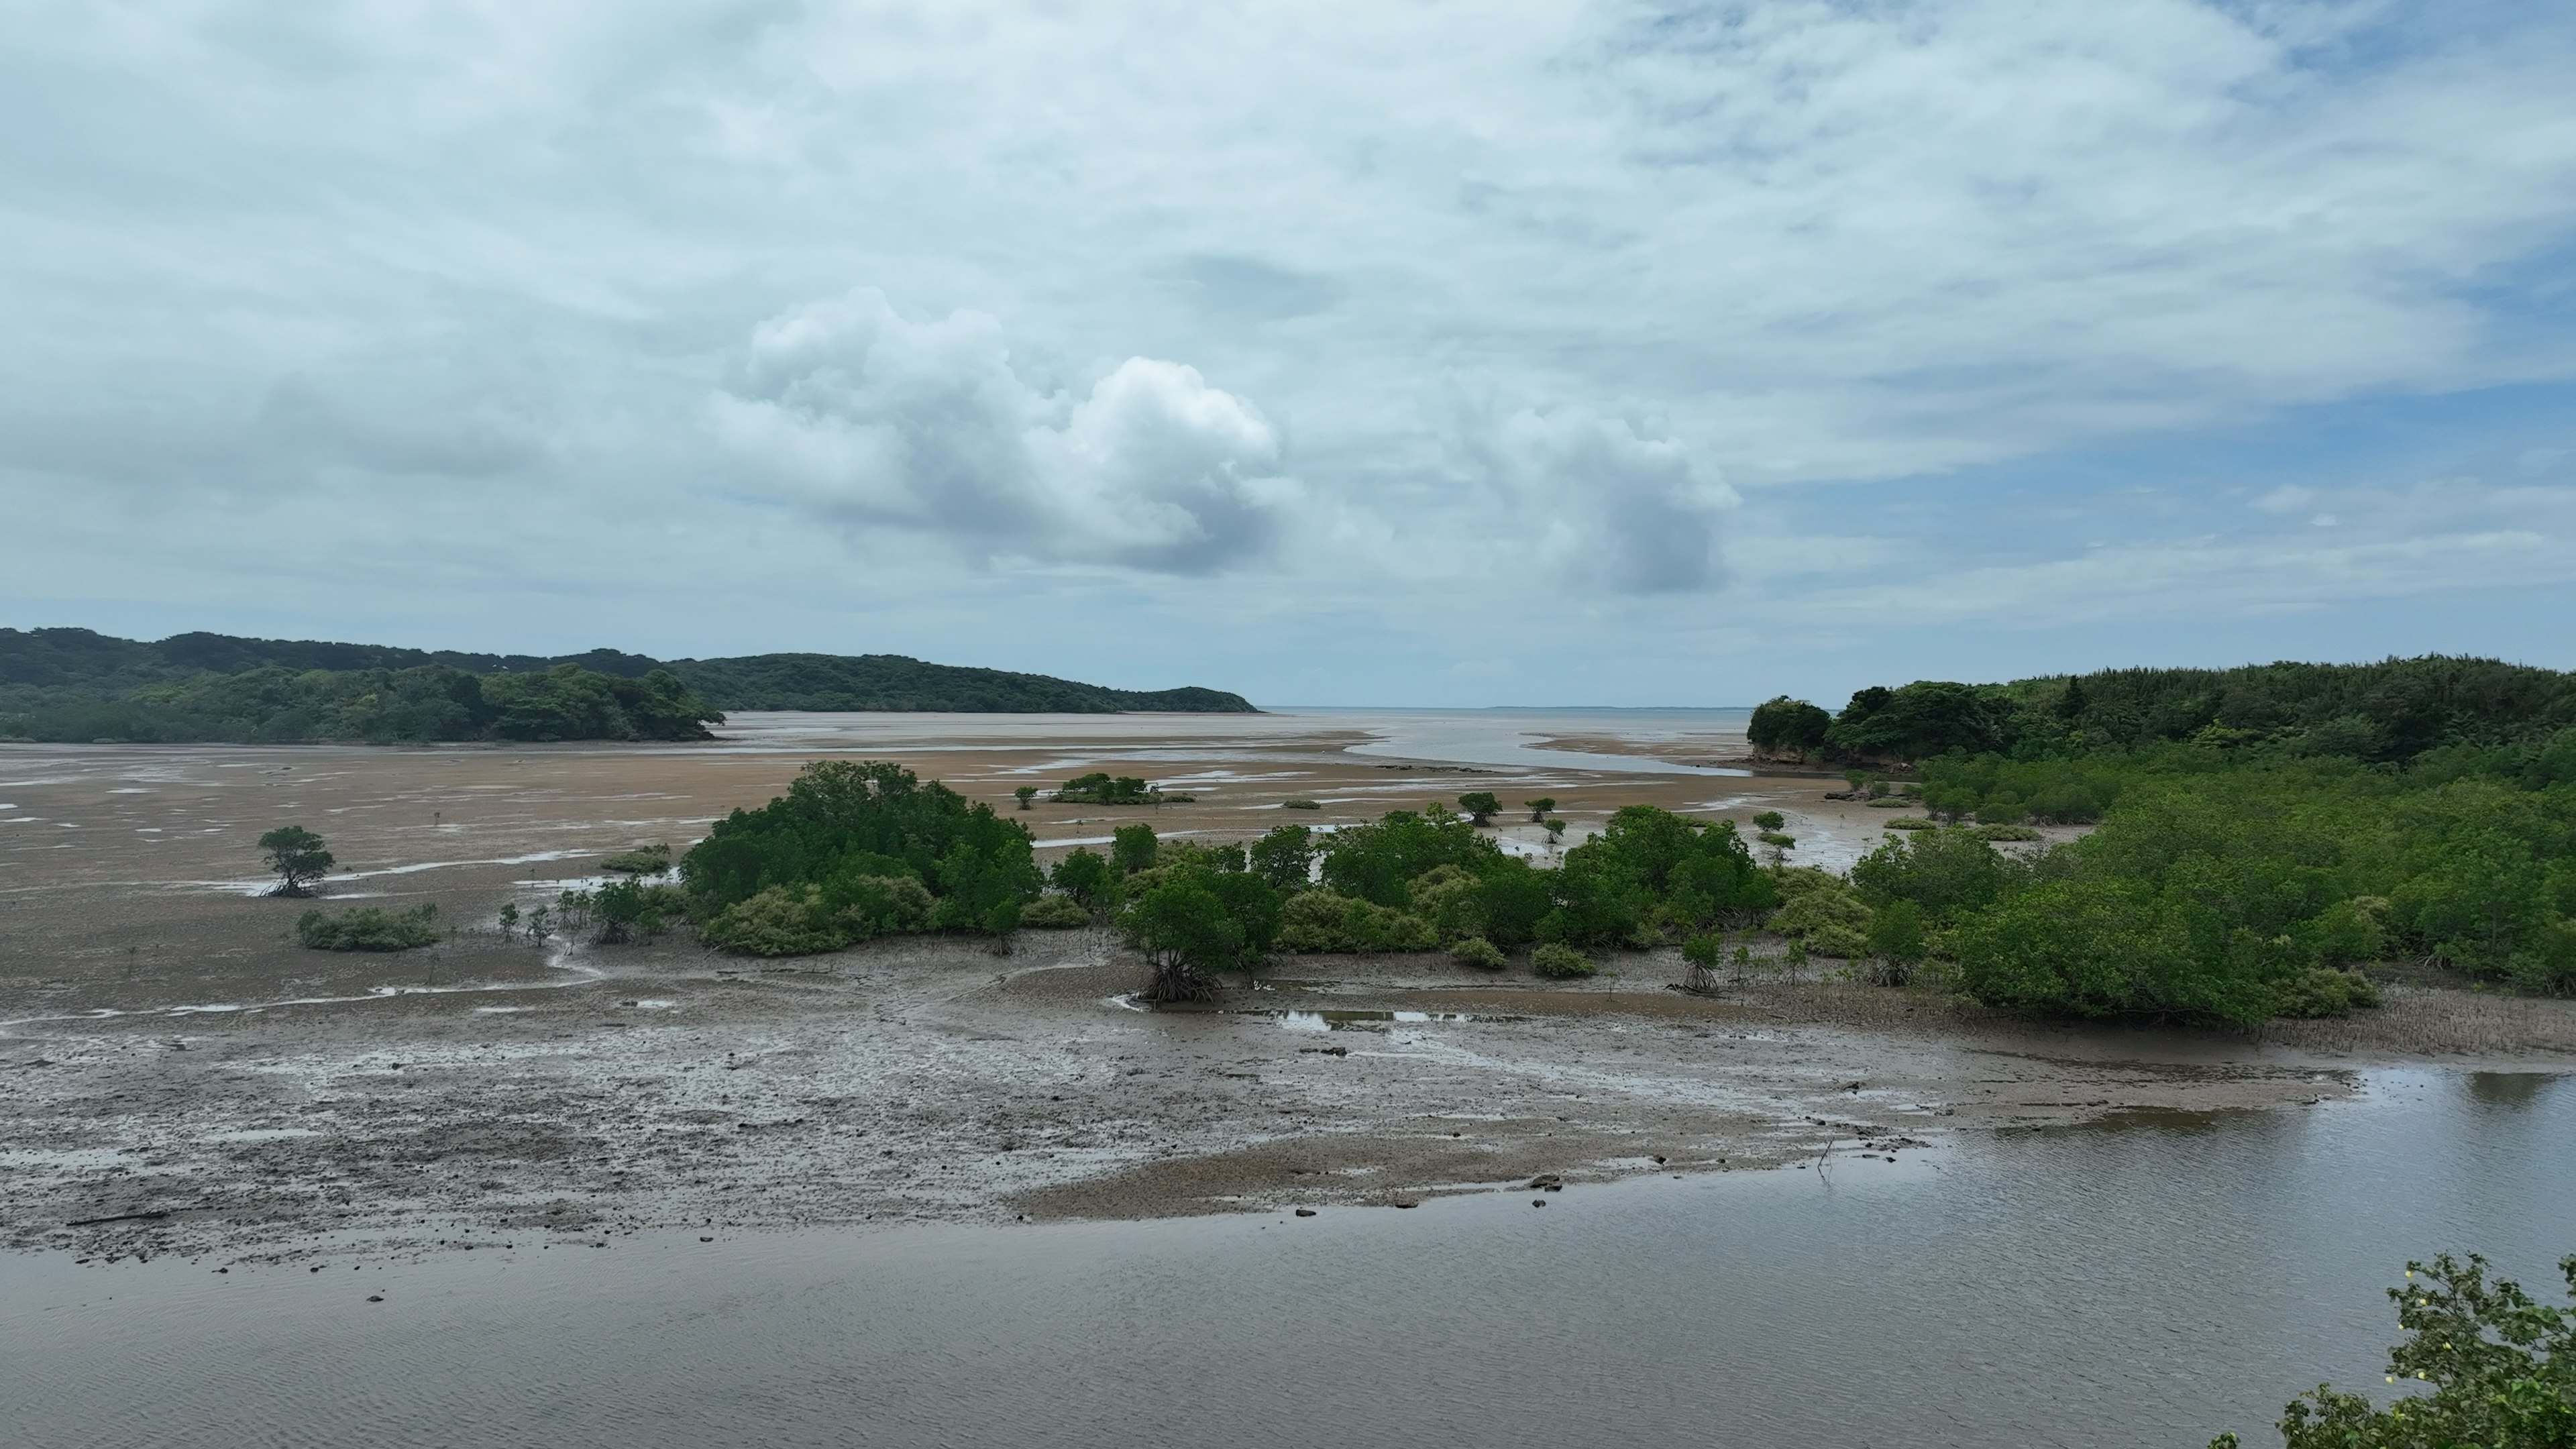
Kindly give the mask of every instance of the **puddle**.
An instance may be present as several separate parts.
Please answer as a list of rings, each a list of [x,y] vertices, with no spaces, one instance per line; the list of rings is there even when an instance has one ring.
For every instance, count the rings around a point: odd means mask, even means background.
[[[1513,1021],[1525,1019],[1510,1015],[1402,1010],[1320,1010],[1260,1009],[1229,1013],[1273,1018],[1283,1029],[1310,1032],[1382,1030],[1389,1025]]]

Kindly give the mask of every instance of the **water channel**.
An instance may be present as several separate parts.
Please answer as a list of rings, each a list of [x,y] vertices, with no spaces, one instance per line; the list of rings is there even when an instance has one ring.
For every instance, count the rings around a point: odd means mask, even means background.
[[[2224,1427],[2262,1444],[2284,1398],[2323,1377],[2372,1390],[2394,1325],[2382,1292],[2408,1257],[2475,1248],[2554,1301],[2554,1260],[2576,1247],[2576,1082],[2536,1073],[2374,1071],[2360,1100],[2280,1113],[2122,1119],[2082,1129],[1981,1136],[1900,1158],[1570,1189],[1435,1199],[1412,1211],[1377,1208],[1147,1222],[619,1237],[600,1249],[562,1240],[401,1262],[323,1258],[324,1269],[0,1258],[0,1418],[13,1444],[55,1446],[1281,1445],[2198,1446]]]

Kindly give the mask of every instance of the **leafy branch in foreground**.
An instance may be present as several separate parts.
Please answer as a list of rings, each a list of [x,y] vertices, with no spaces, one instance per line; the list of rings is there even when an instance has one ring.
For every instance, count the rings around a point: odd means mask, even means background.
[[[2290,1403],[2278,1425],[2286,1449],[2563,1449],[2576,1444],[2576,1311],[2537,1303],[2511,1280],[2487,1280],[2488,1261],[2473,1253],[2464,1264],[2445,1253],[2429,1264],[2409,1263],[2406,1283],[2388,1291],[2409,1338],[2391,1351],[2387,1381],[2425,1386],[2430,1391],[2401,1397],[2383,1410],[2364,1396],[2320,1386]],[[2576,1296],[2576,1254],[2559,1262],[2571,1296]],[[2238,1436],[2228,1432],[2213,1440],[2210,1449],[2240,1449]]]

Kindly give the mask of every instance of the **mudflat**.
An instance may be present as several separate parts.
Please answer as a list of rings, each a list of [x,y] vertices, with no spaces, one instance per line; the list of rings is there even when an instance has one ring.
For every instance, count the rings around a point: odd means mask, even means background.
[[[0,747],[0,1235],[12,1247],[282,1258],[358,1242],[394,1251],[655,1228],[1159,1215],[1348,1202],[1402,1205],[1439,1193],[1936,1151],[1954,1134],[2144,1111],[2301,1110],[2351,1094],[2354,1067],[2429,1058],[2576,1064],[2576,1005],[2398,985],[2380,1012],[2241,1034],[2032,1027],[1920,992],[1791,977],[1765,960],[1715,999],[1680,995],[1673,952],[1622,955],[1603,978],[1569,985],[1421,957],[1283,957],[1210,1010],[1140,1010],[1144,969],[1103,931],[1023,932],[1008,956],[970,939],[910,939],[784,964],[719,956],[679,935],[634,947],[503,939],[494,914],[595,878],[602,855],[657,839],[683,850],[717,816],[771,798],[809,758],[892,758],[1010,811],[1012,790],[1103,768],[1198,796],[1150,810],[1040,804],[1025,816],[1049,855],[1138,819],[1196,839],[1246,838],[1283,821],[1338,825],[1476,790],[1554,800],[1576,839],[1620,804],[1646,801],[1708,818],[1783,809],[1805,859],[1839,865],[1875,841],[1878,811],[1820,797],[1838,782],[1756,774],[1670,773],[1513,762],[1514,747],[1405,754],[1402,733],[1361,718],[1325,717],[740,717],[716,746],[395,749]],[[287,822],[322,832],[341,861],[320,904],[434,905],[455,933],[439,946],[382,957],[301,950],[289,927],[313,903],[265,897],[254,837]],[[1544,854],[1546,837],[1520,810],[1496,823],[1509,848]],[[1556,727],[1529,737],[1587,747],[1616,733]],[[1683,758],[1726,757],[1702,727]]]

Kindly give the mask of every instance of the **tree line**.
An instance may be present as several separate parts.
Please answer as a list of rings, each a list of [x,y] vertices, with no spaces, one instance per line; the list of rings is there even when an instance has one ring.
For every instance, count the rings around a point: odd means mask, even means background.
[[[52,742],[415,743],[470,741],[693,740],[713,738],[705,726],[724,718],[666,670],[631,679],[563,663],[536,672],[473,673],[443,665],[343,670],[262,668],[236,674],[206,674],[144,687],[112,699],[68,699],[0,716],[0,736]]]
[[[2210,747],[2402,764],[2443,749],[2528,747],[2576,727],[2576,674],[2473,658],[2430,656],[2348,665],[2285,662],[2228,669],[2119,669],[1989,684],[1925,681],[1857,690],[1837,713],[1781,695],[1755,709],[1747,734],[1757,753],[1769,758],[1910,764],[1953,753],[2039,760],[2184,741]]]

